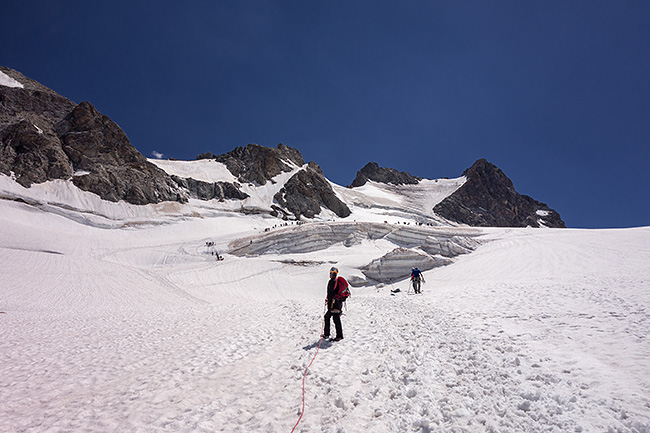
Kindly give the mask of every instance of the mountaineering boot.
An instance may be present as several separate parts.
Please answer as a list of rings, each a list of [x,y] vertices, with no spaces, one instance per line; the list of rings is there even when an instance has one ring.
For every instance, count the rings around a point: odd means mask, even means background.
[[[338,337],[338,336],[329,340],[330,341],[339,341],[343,339],[343,337]]]

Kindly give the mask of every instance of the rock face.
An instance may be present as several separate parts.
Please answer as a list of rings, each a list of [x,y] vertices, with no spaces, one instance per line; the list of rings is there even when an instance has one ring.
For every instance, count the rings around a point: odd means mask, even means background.
[[[370,162],[359,171],[357,173],[356,177],[350,187],[358,187],[364,185],[368,180],[372,181],[395,185],[412,184],[416,184],[422,179],[417,177],[413,176],[406,172],[400,172],[394,169],[385,167],[380,167],[376,162]]]
[[[54,127],[59,122],[63,120],[75,107],[74,103],[53,91],[9,68],[0,67],[0,71],[20,83],[24,87],[12,87],[0,86],[0,172],[8,175],[13,171],[17,182],[26,187],[34,183],[41,183],[51,179],[65,179],[72,175],[73,169],[62,149],[61,143]]]
[[[28,120],[20,120],[13,124],[10,124],[0,131],[0,172],[8,175],[13,172],[18,183],[25,187],[29,187],[33,183],[41,183],[51,179],[68,179],[73,173],[73,168],[62,148],[59,138],[48,127],[44,130],[37,126],[35,122]]]
[[[329,209],[341,217],[347,217],[351,213],[347,205],[338,198],[316,163],[310,162],[307,166],[300,170],[289,179],[278,193],[274,195],[273,215],[285,217],[292,215],[298,220],[302,217],[311,218],[320,213],[323,206]],[[296,149],[280,144],[275,149],[254,144],[250,144],[243,148],[239,147],[228,153],[214,157],[214,159],[225,164],[229,171],[241,182],[263,185],[267,182],[273,182],[273,178],[284,172],[290,172],[298,167],[304,166],[305,162],[300,152]],[[199,157],[210,156],[205,154]]]
[[[196,180],[192,178],[184,178],[176,176],[172,176],[172,179],[181,187],[188,191],[190,197],[202,200],[210,200],[215,199],[219,200],[232,199],[242,200],[249,197],[249,195],[239,190],[234,184],[227,182],[216,182],[212,183]]]
[[[450,220],[474,226],[491,227],[538,227],[542,226],[560,228],[564,228],[565,224],[558,213],[544,204],[524,195],[517,193],[511,180],[497,167],[481,158],[462,174],[468,179],[465,184],[450,196],[435,206],[434,212]]]
[[[283,208],[294,214],[298,219],[302,216],[311,218],[320,213],[322,205],[326,207],[342,218],[349,216],[351,212],[345,203],[344,203],[337,197],[332,188],[325,178],[319,166],[313,162],[310,162],[306,169],[300,171],[290,178],[281,190],[274,196],[274,200],[280,207],[275,209],[279,211]]]
[[[248,197],[236,184],[225,182],[210,183],[188,178],[173,177],[150,162],[132,146],[124,132],[106,116],[100,113],[88,102],[76,104],[53,91],[11,69],[2,67],[3,78],[0,91],[0,173],[15,176],[16,181],[25,187],[55,179],[70,179],[80,189],[95,193],[105,200],[114,201],[122,200],[139,205],[169,201],[186,202],[189,197],[205,200],[244,199]],[[273,211],[276,215],[313,218],[325,206],[341,217],[349,216],[350,210],[335,194],[319,167],[314,162],[303,168],[305,162],[299,151],[281,144],[274,148],[251,144],[212,158],[222,163],[242,182],[259,186],[264,185],[280,174],[301,168],[274,197]],[[210,153],[200,157],[213,157]]]
[[[319,166],[313,162],[306,164],[299,150],[280,144],[275,149],[251,144],[221,155],[203,154],[198,158],[212,158],[223,163],[239,182],[204,182],[189,178],[173,177],[150,162],[132,146],[124,132],[112,121],[87,102],[77,104],[12,69],[0,66],[0,173],[13,176],[24,187],[56,179],[70,180],[80,189],[97,194],[104,200],[115,201],[123,200],[139,205],[169,201],[186,202],[189,197],[205,200],[245,199],[249,196],[240,190],[240,182],[257,187],[276,182],[274,178],[283,173],[294,173],[285,184],[274,188],[273,202],[258,210],[288,219],[313,218],[325,207],[343,219],[351,214],[350,208],[338,198]],[[497,167],[482,159],[465,171],[466,183],[434,207],[433,212],[449,220],[473,226],[526,227],[566,227],[559,214],[544,204],[516,192],[512,183]],[[421,178],[370,162],[358,172],[351,187],[361,186],[370,181],[396,185],[414,185],[420,183]]]
[[[124,200],[130,203],[140,205],[165,201],[181,201],[185,199],[178,186],[165,172],[149,162],[131,144],[123,131],[107,117],[98,112],[90,103],[82,102],[58,126],[63,148],[75,170],[89,173],[72,178],[75,185],[81,189],[96,193],[105,200],[114,201]]]
[[[100,113],[88,101],[77,105],[58,94],[15,71],[2,67],[0,71],[21,83],[24,88],[0,86],[0,172],[8,175],[13,171],[17,182],[24,186],[56,179],[72,179],[75,185],[83,190],[95,193],[105,200],[114,201],[124,200],[130,203],[140,205],[165,201],[187,201],[186,193],[162,170],[147,161],[131,144],[119,126]]]
[[[290,172],[294,167],[290,166],[290,162],[299,167],[305,164],[303,157],[297,149],[280,144],[275,148],[266,147],[255,144],[249,144],[243,148],[239,147],[228,153],[216,156],[214,159],[225,164],[229,171],[243,183],[252,183],[258,185],[263,185],[274,177],[284,172]]]

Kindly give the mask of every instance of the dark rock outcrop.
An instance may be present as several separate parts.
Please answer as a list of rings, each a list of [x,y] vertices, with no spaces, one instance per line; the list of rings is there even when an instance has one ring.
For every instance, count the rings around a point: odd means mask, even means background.
[[[78,105],[55,92],[11,69],[0,66],[0,72],[21,84],[15,88],[4,76],[0,90],[0,173],[7,175],[13,174],[17,182],[26,187],[55,179],[71,180],[78,188],[97,194],[103,199],[113,201],[123,200],[138,205],[168,201],[185,202],[190,197],[206,200],[244,199],[249,196],[242,192],[237,183],[217,182],[203,182],[190,178],[173,177],[150,162],[132,146],[124,132],[112,121],[86,101]],[[305,162],[299,150],[280,144],[275,148],[249,144],[222,155],[202,154],[197,158],[212,158],[224,164],[241,183],[263,185],[277,176],[301,167],[274,196],[273,213],[278,215],[313,218],[325,206],[341,218],[351,215],[350,208],[338,198],[317,164],[311,162],[304,168]],[[566,227],[558,213],[545,204],[516,192],[510,179],[497,167],[482,159],[465,171],[466,183],[434,208],[435,213],[450,220],[474,226],[524,227],[529,226]],[[351,187],[361,186],[370,181],[396,185],[417,185],[421,178],[370,162],[359,171]]]
[[[358,187],[363,185],[368,181],[372,181],[395,185],[412,184],[416,184],[422,179],[417,177],[413,176],[406,172],[400,172],[394,169],[385,167],[380,167],[376,162],[370,162],[359,171],[357,173],[356,177],[350,187]]]
[[[0,86],[0,129],[4,129],[7,125],[15,123],[21,119],[38,122],[44,120],[43,124],[35,123],[42,129],[61,120],[75,107],[75,103],[37,82],[12,69],[0,66],[1,72],[19,82],[23,87],[10,87]]]
[[[75,185],[83,190],[95,193],[103,199],[113,201],[125,200],[130,203],[140,205],[165,201],[187,201],[186,195],[167,173],[152,164],[133,147],[119,126],[100,113],[88,101],[77,105],[53,91],[9,68],[0,67],[0,71],[22,83],[24,88],[0,86],[0,172],[6,174],[14,173],[17,182],[24,186],[56,179],[72,179]]]
[[[215,182],[213,183],[201,181],[191,178],[183,178],[176,176],[172,176],[172,179],[180,186],[188,191],[190,197],[202,200],[210,200],[215,199],[219,200],[232,199],[242,200],[249,197],[249,195],[239,190],[234,184],[227,182]]]
[[[73,173],[73,168],[62,148],[59,138],[48,127],[44,130],[36,126],[35,121],[21,120],[7,126],[0,132],[0,172],[8,175],[13,172],[17,182],[27,188],[33,183],[41,183],[51,179],[68,179]]]
[[[130,203],[139,205],[164,201],[183,201],[184,197],[176,184],[167,173],[149,162],[146,158],[131,145],[126,135],[117,125],[106,116],[101,114],[89,102],[81,102],[58,126],[58,130],[64,152],[66,153],[75,169],[89,173],[74,177],[73,181],[77,187],[97,194],[105,200],[114,201],[125,200]]]
[[[294,214],[298,220],[302,215],[310,219],[321,212],[321,206],[325,206],[340,217],[347,217],[352,213],[344,202],[337,197],[328,181],[325,178],[320,167],[311,161],[306,168],[299,171],[287,181],[282,189],[274,196],[274,200],[279,206],[279,211],[283,208]]]
[[[23,87],[10,87],[0,86],[0,173],[8,175],[13,171],[17,182],[26,187],[34,183],[41,183],[51,179],[66,179],[72,175],[73,169],[62,149],[59,138],[54,129],[55,125],[66,117],[74,109],[75,104],[57,93],[13,70],[5,67],[0,67],[1,72],[19,82]]]
[[[471,226],[494,227],[537,227],[544,226],[549,227],[564,228],[565,224],[558,213],[550,208],[545,204],[537,201],[528,196],[517,193],[511,180],[497,167],[484,159],[480,159],[462,174],[468,179],[465,184],[451,195],[434,207],[434,212],[452,221],[467,224]]]
[[[284,172],[289,172],[294,168],[287,162],[290,162],[300,167],[305,163],[303,158],[298,150],[282,144],[278,144],[277,148],[266,147],[255,144],[250,144],[244,147],[237,147],[232,151],[215,157],[214,159],[225,164],[229,171],[243,183],[252,183],[258,185],[263,185],[274,177]]]
[[[311,218],[321,213],[321,207],[325,207],[331,210],[340,217],[347,217],[351,213],[347,205],[338,198],[317,164],[310,162],[305,168],[300,170],[287,181],[279,192],[275,194],[272,215],[299,219],[302,217]],[[290,172],[297,167],[301,167],[306,163],[298,150],[281,144],[274,148],[266,147],[255,144],[250,144],[244,147],[238,147],[232,151],[222,155],[214,156],[215,160],[224,164],[233,175],[241,182],[251,183],[255,185],[263,185],[269,181],[273,182],[273,178],[284,172]],[[210,153],[198,155],[201,158],[211,157]]]

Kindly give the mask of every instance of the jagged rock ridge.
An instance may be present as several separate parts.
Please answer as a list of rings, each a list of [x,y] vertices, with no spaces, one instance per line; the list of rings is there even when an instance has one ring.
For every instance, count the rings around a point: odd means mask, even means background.
[[[9,68],[0,67],[0,71],[19,82],[23,87],[8,87],[0,86],[0,172],[8,175],[13,171],[17,182],[26,187],[34,183],[41,183],[51,179],[69,178],[74,171],[63,150],[54,126],[65,118],[74,109],[75,104],[57,93]]]
[[[214,159],[225,164],[229,171],[243,183],[249,182],[259,185],[264,185],[264,184],[283,172],[290,172],[293,168],[291,164],[299,167],[305,164],[303,157],[298,150],[279,143],[276,149],[255,144],[250,144],[244,147],[237,147],[233,151],[214,157]]]
[[[462,174],[468,179],[464,185],[451,195],[434,207],[434,212],[452,221],[467,224],[471,226],[494,227],[538,227],[542,226],[560,228],[566,227],[559,214],[545,204],[537,201],[528,196],[517,193],[511,180],[497,167],[484,159],[480,159]]]
[[[248,197],[236,184],[225,182],[210,183],[189,178],[173,177],[151,163],[131,145],[125,133],[112,121],[87,102],[76,104],[55,92],[11,69],[2,67],[2,72],[19,83],[24,87],[0,86],[0,172],[9,175],[13,173],[17,182],[24,186],[56,179],[69,179],[82,190],[93,192],[105,200],[116,201],[123,200],[138,205],[168,201],[186,202],[189,197],[205,200],[244,199]],[[349,216],[350,210],[335,194],[318,166],[311,162],[306,168],[297,172],[275,197],[272,212],[278,215],[313,218],[325,206],[341,217]],[[276,149],[251,144],[213,158],[225,165],[242,183],[264,185],[283,172],[290,172],[304,165],[304,159],[298,150],[281,144]]]
[[[131,144],[119,126],[100,113],[88,101],[77,105],[62,96],[9,68],[0,67],[2,72],[23,84],[24,88],[0,86],[0,172],[8,175],[13,172],[17,182],[24,186],[56,179],[72,179],[75,185],[83,190],[95,193],[103,199],[113,201],[124,200],[133,204],[157,203],[163,201],[186,201],[186,195],[166,173],[149,162]]]
[[[163,201],[185,201],[186,199],[176,183],[163,171],[151,163],[131,145],[124,132],[106,116],[98,112],[90,103],[82,102],[58,125],[59,133],[63,149],[75,170],[88,173],[72,177],[74,184],[84,190],[93,192],[110,201],[124,200],[133,204],[157,203]]]
[[[272,215],[298,219],[302,217],[313,218],[320,213],[322,207],[326,207],[340,217],[348,217],[351,212],[345,203],[338,198],[317,164],[311,161],[307,166],[299,170],[285,183],[280,191],[273,197]],[[244,147],[238,147],[231,152],[213,157],[216,161],[223,163],[233,175],[237,176],[239,181],[259,185],[264,185],[283,172],[290,172],[305,165],[304,159],[298,150],[280,143],[275,149],[254,144],[250,144]],[[210,156],[212,154],[203,154],[198,157]]]
[[[207,182],[201,181],[191,178],[185,178],[173,175],[172,174],[172,179],[181,187],[188,191],[190,197],[202,200],[210,200],[215,199],[220,200],[231,199],[242,200],[248,198],[248,194],[244,193],[232,183],[228,182]]]
[[[144,204],[172,201],[186,202],[189,196],[204,200],[244,199],[248,197],[237,183],[219,182],[210,183],[188,178],[173,177],[149,162],[130,143],[126,135],[117,125],[87,102],[77,104],[12,69],[0,67],[3,74],[20,83],[23,87],[0,86],[0,173],[13,176],[24,187],[54,179],[69,179],[81,189],[95,193],[105,200]],[[258,186],[264,185],[282,173],[296,171],[274,197],[269,212],[287,218],[314,218],[325,206],[341,218],[351,214],[347,204],[340,200],[318,166],[312,162],[306,165],[300,151],[281,144],[275,149],[251,144],[213,158],[223,163],[240,182]],[[433,208],[436,214],[449,220],[474,226],[529,226],[566,227],[559,214],[544,204],[516,192],[512,183],[498,168],[484,160],[479,160],[464,173],[468,182]],[[369,180],[395,185],[411,185],[420,183],[421,178],[370,162],[358,172],[352,187],[363,185]]]
[[[385,167],[381,167],[375,162],[370,162],[358,172],[350,187],[358,187],[363,185],[368,181],[374,181],[389,184],[399,185],[408,184],[416,184],[422,179],[417,177],[413,176],[406,172],[400,172],[394,169]]]
[[[345,203],[338,198],[325,178],[320,167],[316,163],[310,162],[307,167],[294,175],[274,197],[274,201],[280,205],[275,210],[287,209],[297,217],[304,216],[308,218],[312,218],[321,211],[322,204],[340,217],[345,217],[350,216],[351,212]]]

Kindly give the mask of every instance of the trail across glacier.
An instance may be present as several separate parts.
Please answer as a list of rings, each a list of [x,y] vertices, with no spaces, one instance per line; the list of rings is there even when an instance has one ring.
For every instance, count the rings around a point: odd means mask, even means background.
[[[328,267],[335,263],[345,275],[394,247],[382,241],[333,246],[321,251],[302,254],[243,257],[229,256],[222,263],[205,253],[206,238],[224,245],[237,237],[263,234],[265,220],[229,218],[111,230],[88,227],[62,217],[36,211],[20,203],[3,206],[0,240],[0,270],[4,278],[0,302],[0,432],[289,432],[300,415],[303,374],[318,347]],[[427,272],[422,295],[408,295],[406,282],[354,289],[343,322],[345,340],[323,344],[306,377],[306,409],[297,431],[304,432],[618,432],[648,432],[650,428],[650,372],[647,361],[650,356],[649,228],[618,230],[484,230],[485,241],[475,252],[457,257],[454,264]]]
[[[119,315],[103,318],[41,318],[36,321],[4,322],[21,331],[3,335],[3,346],[14,349],[3,355],[3,386],[3,426],[10,431],[165,431],[286,432],[298,417],[301,401],[300,384],[303,371],[316,349],[320,327],[319,304],[288,301],[274,305],[250,303],[239,307],[192,309],[136,317]],[[568,369],[555,370],[556,360],[530,348],[525,339],[480,327],[452,317],[435,307],[434,295],[389,297],[377,296],[358,297],[343,319],[347,338],[339,343],[325,343],[308,373],[306,383],[306,410],[298,431],[466,431],[605,431],[608,425],[625,426],[626,406],[604,394],[595,400],[590,394],[590,379]]]

